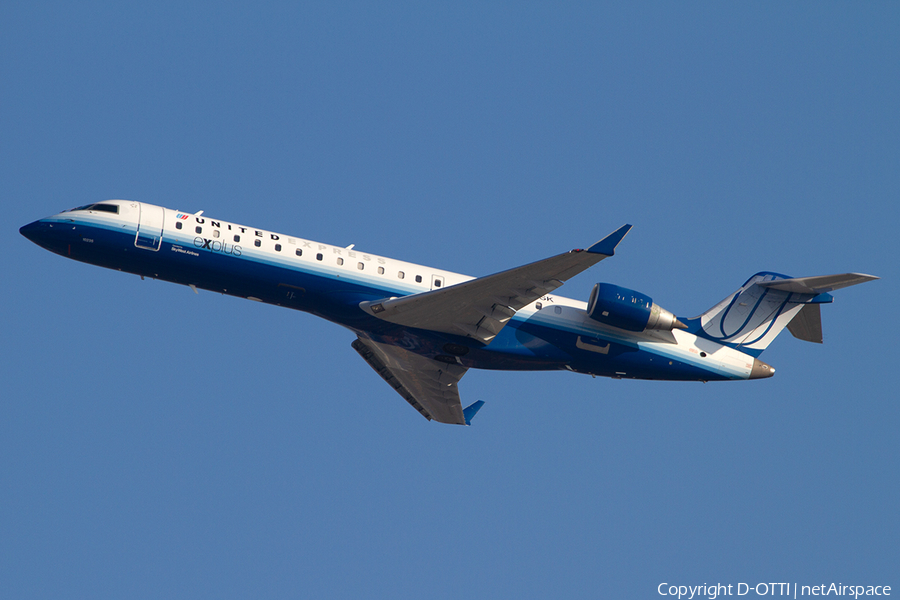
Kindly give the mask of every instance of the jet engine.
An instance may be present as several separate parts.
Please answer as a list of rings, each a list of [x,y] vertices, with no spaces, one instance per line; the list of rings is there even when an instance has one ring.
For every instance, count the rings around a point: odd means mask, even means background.
[[[590,318],[606,325],[637,332],[650,329],[658,330],[687,329],[686,325],[677,319],[673,313],[655,304],[649,296],[620,286],[604,283],[597,283],[592,290],[586,311]]]

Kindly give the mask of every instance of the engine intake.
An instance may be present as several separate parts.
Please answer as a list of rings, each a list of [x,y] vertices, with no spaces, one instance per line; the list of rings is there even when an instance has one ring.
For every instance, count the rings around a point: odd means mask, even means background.
[[[587,311],[590,318],[606,325],[637,332],[649,329],[658,330],[687,329],[686,325],[677,319],[673,313],[655,304],[649,296],[623,287],[605,283],[599,283],[594,286],[588,302]]]

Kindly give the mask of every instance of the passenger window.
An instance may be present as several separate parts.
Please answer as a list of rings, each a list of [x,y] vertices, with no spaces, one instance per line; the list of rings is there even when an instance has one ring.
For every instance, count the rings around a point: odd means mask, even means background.
[[[295,251],[296,256],[302,256],[302,249],[297,248]]]
[[[200,226],[196,226],[195,228],[195,232],[198,234],[202,233],[202,227]]]
[[[178,223],[177,221],[175,225],[176,229],[181,230],[183,226],[183,224],[179,221]]]
[[[435,280],[434,285],[435,288],[437,288],[441,287],[442,283],[440,280]]]
[[[399,271],[398,273],[398,277],[399,279],[403,279],[405,278],[405,274],[403,271]]]
[[[337,259],[337,264],[340,265],[338,266],[343,265],[343,258],[339,257]]]
[[[384,268],[380,266],[379,266],[377,270],[378,274],[384,274]]]
[[[213,230],[212,234],[213,236],[213,238],[219,238],[220,236],[220,231],[218,230]]]
[[[318,261],[322,261],[323,259],[323,254],[319,253],[317,253],[316,258]]]
[[[420,283],[422,282],[422,278],[421,275],[416,275],[415,277],[415,281],[418,283]]]
[[[541,310],[542,308],[542,304],[541,302],[537,302],[535,306],[537,310]]]
[[[364,263],[360,262],[358,264],[358,268],[359,270],[363,270],[364,268]]]
[[[281,244],[275,244],[275,250],[278,252],[280,252],[282,248]]]
[[[562,312],[562,308],[559,306],[555,306],[554,309],[555,314],[561,314]]]
[[[240,242],[240,235],[236,235],[238,234],[234,235],[234,242]]]
[[[255,240],[254,241],[254,245],[257,247],[261,247],[261,240],[257,239]]]

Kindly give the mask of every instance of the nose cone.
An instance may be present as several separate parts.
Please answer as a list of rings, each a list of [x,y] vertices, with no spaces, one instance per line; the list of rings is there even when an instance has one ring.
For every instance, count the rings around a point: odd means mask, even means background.
[[[46,220],[39,220],[28,224],[20,228],[20,233],[29,240],[41,247],[56,253],[62,253],[70,240],[66,239],[62,227],[59,227],[59,222],[55,228],[53,223]]]
[[[749,379],[755,379],[772,377],[774,375],[775,369],[769,365],[757,359],[754,359]]]
[[[33,242],[38,243],[37,239],[39,238],[42,225],[40,221],[35,221],[24,226],[19,229],[19,231],[22,235],[28,239]]]

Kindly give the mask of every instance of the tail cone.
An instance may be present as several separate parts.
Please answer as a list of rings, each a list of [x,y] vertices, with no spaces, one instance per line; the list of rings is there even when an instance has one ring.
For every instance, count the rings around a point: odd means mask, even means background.
[[[757,359],[754,359],[749,379],[755,379],[772,377],[774,375],[775,369],[769,365]]]

